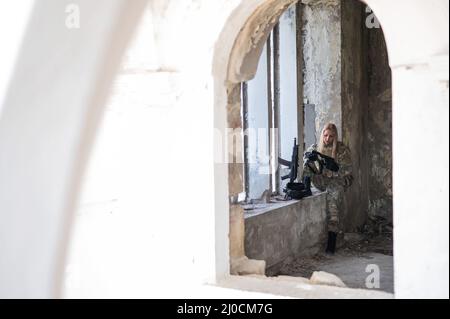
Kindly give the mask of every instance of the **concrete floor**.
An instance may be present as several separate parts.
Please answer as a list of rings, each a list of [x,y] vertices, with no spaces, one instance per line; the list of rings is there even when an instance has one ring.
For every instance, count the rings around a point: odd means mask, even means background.
[[[394,293],[393,284],[393,257],[376,253],[370,253],[363,256],[347,256],[338,254],[332,257],[325,263],[320,266],[320,270],[335,274],[349,287],[354,288],[367,288],[366,281],[369,275],[374,274],[375,265],[379,270],[379,290]]]
[[[366,280],[371,279],[375,274],[374,270],[379,272],[379,288],[369,288],[372,289],[392,293],[394,292],[393,281],[393,267],[392,242],[390,239],[382,238],[369,241],[364,240],[357,243],[346,244],[338,249],[335,255],[319,254],[313,257],[292,259],[285,264],[276,275],[310,278],[314,271],[324,271],[336,275],[350,288],[356,288],[369,289],[366,285]]]

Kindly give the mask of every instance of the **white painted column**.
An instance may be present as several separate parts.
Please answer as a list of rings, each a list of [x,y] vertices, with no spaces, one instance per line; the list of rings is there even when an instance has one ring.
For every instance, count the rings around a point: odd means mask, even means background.
[[[397,298],[448,298],[449,290],[449,256],[449,209],[448,200],[449,184],[448,180],[449,172],[449,143],[448,139],[449,125],[449,106],[448,73],[443,75],[428,65],[415,65],[407,67],[400,67],[393,69],[393,181],[394,207],[394,249],[395,289]],[[448,70],[448,56],[443,58],[444,63],[439,66]]]
[[[128,40],[146,4],[147,0],[73,0],[71,10],[66,13],[67,3],[57,0],[39,0],[34,7],[14,74],[4,104],[0,122],[0,254],[0,298],[46,298],[57,297],[60,291],[64,258],[77,191],[90,145],[102,111],[107,91]],[[73,20],[66,24],[68,18]]]

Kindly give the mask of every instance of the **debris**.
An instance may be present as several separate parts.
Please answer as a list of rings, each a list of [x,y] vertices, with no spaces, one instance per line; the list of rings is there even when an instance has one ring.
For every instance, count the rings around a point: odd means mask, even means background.
[[[327,285],[339,287],[343,287],[343,288],[347,287],[340,278],[333,274],[321,271],[318,271],[314,272],[310,279],[310,283],[312,284],[321,285]]]
[[[260,275],[265,275],[265,271],[266,265],[265,261],[261,260],[257,260],[249,259],[245,256],[237,258],[231,258],[231,262],[230,273],[233,275],[249,275],[253,274]]]

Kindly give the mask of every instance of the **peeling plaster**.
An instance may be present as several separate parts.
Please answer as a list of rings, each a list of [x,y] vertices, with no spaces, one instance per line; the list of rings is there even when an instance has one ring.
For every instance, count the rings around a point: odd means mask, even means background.
[[[341,22],[340,17],[341,15],[339,1],[310,1],[311,5],[304,6],[303,18],[304,22],[303,32],[304,62],[304,97],[308,99],[308,104],[315,104],[316,116],[315,127],[317,139],[324,125],[328,122],[332,122],[337,125],[339,134],[342,132],[341,109]]]
[[[341,14],[342,32],[342,110],[343,142],[351,149],[354,181],[352,186],[346,191],[345,196],[346,207],[344,216],[345,228],[349,231],[353,231],[366,224],[368,213],[369,191],[369,175],[368,136],[367,132],[368,122],[368,92],[369,80],[367,30],[364,26],[364,6],[358,0],[347,0],[342,2]]]
[[[370,142],[369,145],[369,163],[370,167],[369,174],[369,216],[379,216],[391,221],[393,217],[392,170],[392,104],[391,73],[388,62],[388,56],[382,29],[371,29],[369,32],[369,58],[370,68],[368,134]]]

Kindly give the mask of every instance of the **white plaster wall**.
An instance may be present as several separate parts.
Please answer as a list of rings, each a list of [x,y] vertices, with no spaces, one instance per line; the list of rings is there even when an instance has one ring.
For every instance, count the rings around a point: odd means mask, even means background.
[[[65,296],[70,297],[203,297],[215,295],[202,284],[213,283],[227,272],[228,260],[223,260],[220,266],[216,266],[215,241],[214,189],[213,114],[214,94],[211,70],[213,46],[221,25],[218,21],[225,19],[232,5],[219,3],[212,5],[210,1],[184,1],[156,2],[149,7],[133,44],[127,52],[121,71],[116,78],[86,177],[66,274]],[[226,234],[222,239],[224,245],[229,245]],[[218,296],[227,296],[218,289]],[[228,229],[223,223],[219,226]]]
[[[375,14],[383,27],[388,48],[390,65],[393,66],[415,64],[428,63],[428,58],[437,55],[443,55],[448,54],[449,46],[448,47],[449,30],[448,26],[449,12],[449,1],[445,0],[400,0],[396,1],[384,0],[362,0],[368,4]],[[402,23],[399,23],[398,16],[401,16]]]
[[[0,296],[6,298],[44,298],[57,296],[60,290],[64,258],[74,204],[79,187],[79,178],[89,147],[93,132],[103,105],[107,86],[116,69],[117,63],[145,1],[135,1],[131,4],[123,0],[75,1],[79,6],[89,10],[84,11],[81,29],[69,29],[65,27],[66,4],[57,0],[39,0],[34,7],[9,87],[4,99],[0,121],[0,217]]]
[[[394,205],[394,252],[395,286],[396,296],[400,298],[448,298],[449,294],[449,241],[448,190],[449,162],[448,158],[449,148],[444,133],[449,130],[448,78],[442,82],[429,66],[421,65],[408,68],[401,67],[393,69],[393,84],[394,88],[393,113],[394,120],[393,131],[394,178],[393,183]],[[430,152],[434,155],[426,161],[424,155]],[[440,66],[448,68],[448,55],[447,63]]]
[[[0,83],[0,99],[5,97],[7,86],[12,74],[21,43],[30,14],[35,0],[23,0],[18,2],[0,2],[0,10],[3,14],[0,20],[0,38],[2,39],[2,43],[1,47],[2,51],[0,62]],[[2,109],[3,101],[0,100],[0,115]]]

